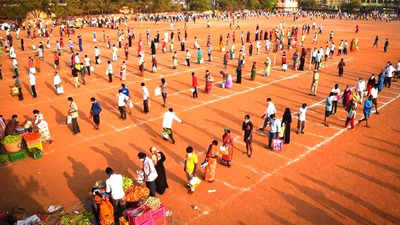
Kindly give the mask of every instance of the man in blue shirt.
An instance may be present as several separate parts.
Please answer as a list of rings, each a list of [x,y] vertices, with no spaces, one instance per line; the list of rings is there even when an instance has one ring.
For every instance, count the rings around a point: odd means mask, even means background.
[[[371,111],[373,104],[372,100],[372,96],[370,95],[364,102],[364,109],[363,107],[364,118],[360,120],[359,119],[359,123],[360,123],[365,120],[366,122],[366,127],[370,128],[369,127],[368,122],[368,118],[370,117]]]
[[[127,89],[125,84],[121,84],[121,89],[120,89],[122,92],[124,94],[129,97],[130,97],[130,93],[128,87]]]
[[[90,118],[91,116],[95,125],[95,129],[99,129],[100,119],[100,113],[102,110],[101,106],[100,105],[96,100],[94,97],[90,97],[92,98],[90,99],[92,104],[90,112]]]

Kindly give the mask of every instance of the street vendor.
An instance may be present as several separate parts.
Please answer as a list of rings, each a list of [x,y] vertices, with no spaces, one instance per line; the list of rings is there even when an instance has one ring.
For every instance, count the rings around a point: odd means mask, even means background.
[[[17,120],[18,116],[15,114],[13,114],[11,119],[7,124],[5,130],[5,136],[12,135],[18,134],[17,133],[17,127],[19,122]]]
[[[93,208],[96,219],[99,223],[101,225],[113,225],[115,224],[114,211],[113,207],[109,199],[109,197],[105,192],[104,187],[93,187],[92,190],[92,194]]]
[[[113,169],[109,167],[107,167],[105,171],[109,178],[106,181],[106,193],[110,194],[111,195],[111,199],[116,215],[120,215],[125,208],[125,193],[123,187],[123,179],[121,174],[115,174]]]

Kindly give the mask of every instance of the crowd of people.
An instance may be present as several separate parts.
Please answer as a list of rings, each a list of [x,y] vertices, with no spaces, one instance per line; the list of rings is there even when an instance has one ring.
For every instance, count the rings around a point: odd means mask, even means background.
[[[313,74],[310,95],[318,96],[319,72],[333,56],[341,58],[337,66],[338,76],[343,77],[346,64],[344,57],[359,49],[359,41],[356,35],[351,41],[335,38],[334,31],[326,32],[313,19],[311,24],[304,23],[302,27],[288,26],[283,22],[269,30],[256,25],[254,32],[241,30],[238,20],[250,17],[268,17],[274,15],[266,12],[254,12],[252,13],[234,13],[210,14],[140,15],[133,18],[137,21],[169,22],[170,27],[169,31],[152,33],[147,28],[144,37],[128,24],[131,18],[127,16],[103,16],[82,18],[77,30],[75,21],[56,21],[49,23],[40,20],[17,27],[12,31],[7,29],[1,46],[8,56],[2,58],[2,64],[10,64],[13,70],[14,85],[12,92],[20,101],[24,100],[21,79],[25,79],[25,68],[20,68],[18,61],[20,52],[25,51],[24,38],[34,40],[32,48],[36,54],[27,57],[27,69],[32,97],[36,98],[40,93],[36,88],[36,78],[41,71],[42,61],[52,61],[54,67],[53,83],[55,92],[60,95],[64,93],[60,67],[61,56],[68,59],[74,87],[79,88],[91,81],[90,77],[98,65],[106,63],[105,73],[110,84],[116,76],[121,80],[121,87],[116,94],[116,106],[120,114],[120,119],[125,120],[134,106],[132,101],[133,97],[125,82],[127,75],[127,66],[133,64],[129,53],[137,42],[136,54],[138,58],[137,70],[142,77],[146,67],[151,67],[147,70],[157,74],[157,59],[160,48],[162,53],[169,52],[172,56],[171,68],[174,69],[183,64],[189,68],[193,62],[191,54],[195,52],[197,65],[205,61],[214,62],[213,54],[218,51],[223,55],[220,68],[220,87],[229,89],[242,83],[243,66],[251,64],[250,80],[255,80],[257,73],[257,62],[247,63],[254,56],[266,56],[262,76],[270,76],[273,64],[270,54],[281,53],[281,71],[294,70],[312,70]],[[367,82],[360,78],[353,88],[348,84],[342,92],[336,83],[325,100],[324,125],[329,126],[328,120],[330,116],[336,114],[341,103],[348,115],[344,126],[354,128],[357,108],[362,103],[364,117],[359,122],[365,121],[367,127],[372,108],[378,113],[378,95],[384,87],[391,88],[392,79],[400,78],[400,61],[395,64],[389,62],[377,75],[372,74]],[[204,181],[215,182],[217,163],[228,167],[232,166],[234,139],[229,128],[225,128],[221,140],[211,140],[204,161],[199,162],[198,156],[192,146],[187,146],[184,168],[188,181],[188,192],[193,193],[201,181],[196,175],[198,168],[204,168]],[[277,111],[271,98],[267,98],[267,109],[261,116],[265,121],[257,131],[262,135],[269,126],[267,147],[274,149],[274,140],[281,140],[282,144],[290,144],[291,125],[294,115],[298,117],[296,134],[305,134],[307,110],[309,106],[304,102],[293,114],[290,108],[286,108],[281,119],[277,115]],[[145,182],[150,191],[150,196],[163,193],[168,186],[164,163],[166,159],[165,153],[151,146],[149,153],[139,152],[138,157],[142,164]],[[8,122],[4,117],[0,118],[0,138],[26,131],[38,130],[42,137],[42,141],[53,142],[47,121],[36,108],[33,112],[34,119],[25,122],[21,131],[18,115],[14,114]],[[227,20],[232,31],[220,35],[214,44],[210,35],[206,40],[201,40],[196,36],[189,38],[187,23],[196,23],[196,19],[206,21],[206,27],[211,27],[210,20]],[[107,192],[111,192],[111,197],[114,207],[124,207],[122,183],[122,177],[114,172],[112,168],[107,168],[106,173],[109,177],[107,181]],[[183,122],[174,112],[171,106],[163,115],[162,128],[162,138],[175,144],[174,134],[172,129],[173,121]],[[253,153],[252,141],[255,127],[249,114],[246,114],[241,125],[247,156],[251,157]],[[71,124],[72,132],[76,134],[80,133],[78,104],[73,97],[68,97],[67,124]],[[90,118],[95,129],[100,129],[102,107],[95,97],[91,97]],[[345,17],[350,18],[343,14],[332,15],[321,13],[300,12],[291,16],[296,20],[301,17],[332,19]],[[166,78],[162,77],[154,95],[162,97],[163,108],[168,106],[168,89]],[[142,93],[143,113],[151,113],[149,101],[150,94],[145,81],[140,84]],[[99,28],[91,33],[94,48],[89,50],[82,35],[86,26]],[[191,92],[193,98],[198,98],[200,88],[196,72],[192,72]],[[210,93],[215,80],[210,71],[205,70],[205,93]],[[145,65],[145,48],[151,53],[151,66]],[[306,50],[305,40],[312,37],[313,50]],[[185,23],[184,29],[175,29],[173,24],[180,21]],[[234,64],[236,79],[227,70],[227,66]],[[318,41],[319,36],[329,34],[329,42]],[[389,41],[386,37],[382,51],[387,52],[389,48]],[[44,51],[53,52],[53,61],[46,58]],[[371,47],[378,47],[380,37],[376,36]],[[184,54],[184,61],[179,65],[177,53]],[[118,52],[123,49],[125,58],[120,60]],[[114,39],[108,35],[112,32],[118,33]],[[93,51],[94,59],[88,56],[88,51]],[[174,49],[175,42],[180,43],[180,48]],[[4,77],[0,65],[0,80]],[[103,30],[100,38],[97,33],[99,29]],[[106,54],[110,60],[102,62]],[[360,28],[357,24],[355,33],[359,32]],[[203,52],[204,48],[207,53],[207,60]],[[114,69],[117,64],[120,71]],[[193,42],[193,47],[186,43]],[[205,47],[199,44],[205,42]]]

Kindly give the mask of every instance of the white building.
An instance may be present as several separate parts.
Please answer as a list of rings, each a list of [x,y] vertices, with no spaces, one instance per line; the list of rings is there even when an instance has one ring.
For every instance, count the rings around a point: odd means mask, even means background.
[[[298,9],[298,1],[296,0],[278,0],[276,8],[281,10],[290,11],[297,11]]]

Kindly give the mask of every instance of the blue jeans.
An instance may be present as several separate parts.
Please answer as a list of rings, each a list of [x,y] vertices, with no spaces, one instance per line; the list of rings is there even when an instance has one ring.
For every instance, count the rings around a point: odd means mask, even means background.
[[[268,147],[271,148],[272,142],[273,139],[277,138],[278,134],[277,132],[269,132],[268,135]]]

